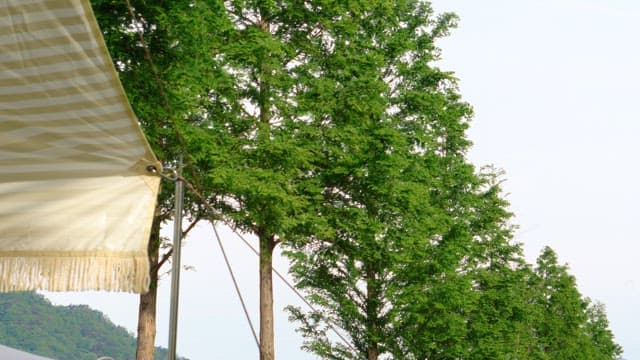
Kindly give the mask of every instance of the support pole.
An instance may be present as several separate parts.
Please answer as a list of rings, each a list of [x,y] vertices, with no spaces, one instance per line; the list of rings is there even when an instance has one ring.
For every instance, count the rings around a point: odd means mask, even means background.
[[[181,251],[182,229],[182,220],[184,193],[184,185],[181,179],[182,173],[182,155],[179,155],[178,165],[176,170],[177,176],[175,183],[175,204],[173,244],[171,279],[171,287],[169,333],[168,354],[168,360],[176,360],[177,327],[178,314],[179,292],[179,285],[181,265]]]

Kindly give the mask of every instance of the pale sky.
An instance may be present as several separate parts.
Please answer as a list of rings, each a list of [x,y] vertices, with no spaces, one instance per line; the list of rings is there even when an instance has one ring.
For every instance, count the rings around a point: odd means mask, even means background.
[[[476,115],[468,134],[474,145],[468,157],[478,166],[492,164],[506,172],[504,186],[520,229],[515,236],[518,241],[523,242],[527,259],[532,263],[544,245],[555,248],[561,262],[568,263],[583,295],[604,302],[617,342],[625,348],[624,357],[629,360],[640,360],[640,286],[637,235],[640,171],[636,168],[640,133],[640,45],[640,2],[632,0],[437,0],[432,3],[438,11],[454,11],[461,17],[459,28],[439,44],[444,51],[440,67],[456,72],[464,99],[473,105]],[[256,359],[257,350],[210,228],[204,225],[189,238],[183,252],[183,263],[195,266],[196,270],[182,273],[178,352],[192,360]],[[56,304],[82,303],[105,312],[114,322],[136,332],[137,296],[129,294],[99,293],[46,294]],[[229,232],[223,232],[224,241],[253,315],[257,321],[257,258]],[[299,349],[301,339],[282,311],[276,314],[276,354],[282,360],[314,359]],[[169,277],[162,282],[159,306],[158,343],[166,347]],[[297,300],[276,280],[276,311]],[[278,261],[277,267],[286,273],[286,261]]]

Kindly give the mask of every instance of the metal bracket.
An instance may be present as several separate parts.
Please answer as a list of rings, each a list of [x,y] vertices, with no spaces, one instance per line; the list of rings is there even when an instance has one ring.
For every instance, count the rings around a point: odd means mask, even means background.
[[[164,179],[172,182],[176,182],[179,178],[178,172],[174,169],[168,168],[163,168],[163,172],[159,172],[155,166],[154,165],[150,165],[146,167],[147,171],[156,175]]]

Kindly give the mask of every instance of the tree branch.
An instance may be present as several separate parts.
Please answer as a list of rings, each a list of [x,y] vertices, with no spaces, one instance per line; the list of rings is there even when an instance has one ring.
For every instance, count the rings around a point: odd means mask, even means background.
[[[152,267],[153,272],[159,271],[159,270],[168,260],[172,255],[173,251],[173,248],[172,248],[164,254],[157,264]],[[196,217],[196,218],[182,233],[182,238],[185,238],[188,234],[195,226],[201,219],[200,217]]]

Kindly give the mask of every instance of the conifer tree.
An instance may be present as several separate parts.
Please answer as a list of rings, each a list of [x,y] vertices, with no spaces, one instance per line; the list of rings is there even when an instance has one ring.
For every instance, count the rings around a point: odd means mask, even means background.
[[[177,0],[152,2],[135,0],[125,1],[91,0],[92,6],[111,56],[129,100],[149,142],[155,153],[167,168],[175,168],[178,153],[184,153],[176,124],[195,108],[196,95],[201,93],[201,83],[194,79],[202,79],[209,69],[200,61],[209,56],[202,35],[201,28],[192,22],[192,18],[209,19],[214,27],[216,17],[210,15],[216,12],[207,6],[192,6],[194,2]],[[136,360],[153,360],[155,348],[157,287],[161,268],[170,258],[171,250],[162,252],[163,240],[160,235],[161,225],[173,217],[173,183],[163,180],[148,245],[150,268],[150,284],[148,292],[140,295],[138,319]],[[197,198],[187,192],[185,201],[187,213],[191,221],[187,230],[201,218],[201,207]],[[188,171],[184,175],[189,179],[193,179],[192,172]]]
[[[593,302],[589,299],[585,299],[588,303],[587,312],[588,321],[584,329],[586,333],[587,340],[592,350],[592,358],[598,360],[605,360],[618,359],[622,354],[622,347],[615,342],[613,334],[609,326],[609,322],[607,318],[604,304],[597,302]]]
[[[464,133],[472,110],[460,99],[453,77],[432,64],[440,56],[434,42],[446,34],[456,21],[452,14],[435,15],[427,2],[412,1],[370,1],[346,4],[335,9],[334,19],[324,38],[327,44],[321,53],[307,64],[315,70],[305,82],[310,89],[300,97],[300,108],[307,111],[321,132],[317,141],[323,156],[317,171],[324,192],[319,212],[332,230],[326,237],[314,235],[291,252],[298,286],[312,294],[312,299],[323,310],[306,314],[298,309],[291,309],[292,317],[302,323],[301,330],[308,340],[306,348],[324,358],[376,359],[380,357],[445,359],[463,355],[466,351],[467,319],[477,296],[472,289],[472,265],[482,262],[489,252],[482,250],[490,241],[495,247],[494,252],[508,258],[520,250],[510,244],[509,214],[491,174],[478,175],[464,157],[470,143]],[[334,342],[323,326],[327,323],[337,324],[352,340],[349,346]]]
[[[535,349],[539,359],[617,359],[621,352],[621,347],[614,342],[613,337],[609,329],[603,306],[596,304],[590,304],[590,300],[582,297],[577,287],[575,279],[568,271],[568,266],[558,263],[557,255],[550,247],[545,247],[538,258],[533,281],[536,318],[534,325],[535,336],[537,341]]]

